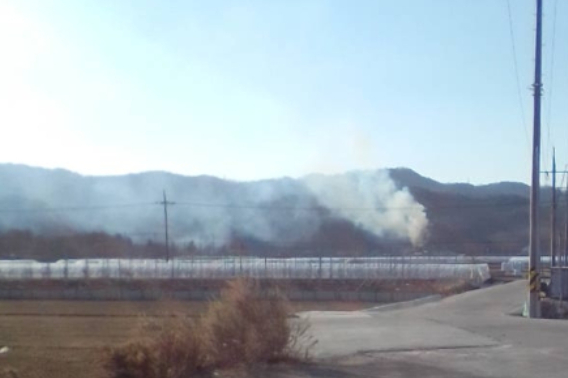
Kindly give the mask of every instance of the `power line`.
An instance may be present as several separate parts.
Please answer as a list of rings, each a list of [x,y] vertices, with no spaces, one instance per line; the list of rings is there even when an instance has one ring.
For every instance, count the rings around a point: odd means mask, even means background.
[[[206,203],[196,202],[176,202],[177,205],[184,206],[202,207],[209,208],[234,209],[268,210],[289,211],[324,211],[328,210],[343,211],[398,211],[415,210],[421,206],[426,210],[455,209],[480,208],[493,207],[518,207],[529,206],[528,198],[524,201],[501,203],[503,202],[492,203],[488,203],[464,205],[438,206],[428,208],[420,203],[416,206],[390,207],[322,207],[313,206],[309,207],[293,206],[271,206],[239,204]],[[549,203],[541,203],[540,206],[545,206]]]
[[[562,180],[559,186],[560,188],[564,187],[565,183],[564,185],[567,176],[568,164],[566,164],[564,168],[564,171],[562,176]]]
[[[547,117],[546,121],[547,137],[547,147],[545,150],[546,155],[545,160],[546,164],[548,163],[550,150],[551,138],[551,129],[550,124],[551,122],[553,103],[554,71],[555,55],[556,23],[557,25],[557,12],[558,0],[555,0],[553,10],[553,19],[551,48],[550,55],[549,88],[547,101]]]
[[[523,126],[527,148],[529,148],[529,137],[528,130],[525,117],[525,112],[523,102],[523,98],[520,84],[520,80],[517,57],[515,38],[513,23],[512,11],[511,9],[510,0],[507,0],[507,6],[509,22],[510,35],[512,50],[514,69],[518,97],[521,120]]]
[[[30,208],[16,208],[0,209],[0,213],[30,213],[53,212],[69,212],[92,211],[99,211],[113,209],[122,209],[137,208],[145,206],[152,206],[156,204],[149,202],[147,203],[138,203],[120,204],[106,205],[84,206],[74,206],[52,207]]]
[[[385,212],[392,211],[422,210],[438,210],[469,209],[493,207],[503,208],[512,207],[529,207],[528,199],[525,200],[510,202],[497,202],[455,205],[426,206],[419,203],[413,206],[390,207],[388,206],[364,207],[338,207],[316,206],[284,206],[241,204],[215,203],[195,202],[167,202],[167,205],[177,204],[181,207],[185,206],[210,208],[229,209],[257,210],[274,211],[313,211],[317,212],[334,211],[366,211],[370,212],[379,211]],[[164,201],[159,202],[131,204],[92,206],[80,206],[64,207],[42,208],[0,209],[0,214],[22,213],[64,212],[94,211],[120,209],[133,209],[142,207],[153,206],[157,204],[164,206]],[[541,202],[540,206],[546,206],[551,203]]]

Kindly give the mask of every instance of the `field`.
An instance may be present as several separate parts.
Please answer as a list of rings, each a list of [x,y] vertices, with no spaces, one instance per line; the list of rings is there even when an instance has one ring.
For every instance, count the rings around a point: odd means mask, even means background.
[[[17,372],[19,378],[47,378],[56,377],[69,378],[73,377],[100,378],[104,376],[100,363],[102,352],[105,347],[119,345],[139,335],[142,330],[142,324],[166,319],[175,313],[195,317],[204,311],[207,305],[207,301],[183,301],[167,300],[145,301],[84,301],[38,300],[0,300],[0,348],[5,346],[11,349],[8,353],[0,354],[0,378],[4,376],[12,377],[8,371],[12,369]],[[366,290],[386,293],[415,292],[427,294],[438,293],[446,295],[470,289],[466,283],[460,282],[415,281],[395,282],[368,282],[329,283],[322,282],[313,288],[314,283],[294,283],[298,289],[321,290],[335,290],[337,285],[345,290]],[[291,303],[293,312],[311,310],[352,310],[376,306],[377,302],[347,301],[300,301]],[[10,283],[10,287],[26,291],[44,288],[44,283],[40,282]],[[176,288],[178,283],[174,282],[163,288],[165,292]],[[205,289],[213,289],[222,284],[208,282]],[[97,282],[90,282],[90,287],[96,288]],[[4,281],[2,287],[6,288],[8,283]]]
[[[205,309],[206,302],[148,301],[143,302],[93,301],[0,301],[0,348],[6,346],[11,349],[8,353],[0,355],[0,377],[12,377],[8,372],[12,369],[17,372],[19,378],[49,378],[53,377],[70,378],[99,378],[104,376],[99,362],[103,347],[119,345],[134,337],[141,332],[141,325],[149,319],[161,320],[174,313],[182,313],[192,316],[196,316]],[[316,310],[353,310],[371,306],[376,304],[357,302],[292,302],[293,311]]]

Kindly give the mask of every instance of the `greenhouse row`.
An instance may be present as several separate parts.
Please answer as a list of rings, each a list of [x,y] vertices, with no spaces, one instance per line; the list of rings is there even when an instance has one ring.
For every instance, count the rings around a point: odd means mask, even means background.
[[[202,279],[226,279],[243,276],[257,278],[282,279],[459,279],[477,282],[483,282],[490,278],[487,263],[444,263],[422,262],[413,259],[357,258],[256,258],[227,257],[223,258],[203,258],[179,259],[167,261],[158,259],[98,259],[62,260],[55,262],[40,262],[32,260],[0,260],[0,279],[8,280],[21,279],[81,279],[94,278],[121,279],[169,279],[173,278]]]

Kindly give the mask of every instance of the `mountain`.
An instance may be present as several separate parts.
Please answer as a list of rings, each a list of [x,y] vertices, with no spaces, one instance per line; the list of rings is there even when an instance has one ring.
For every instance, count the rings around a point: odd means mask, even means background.
[[[453,194],[479,198],[483,198],[502,195],[507,196],[516,196],[529,198],[530,191],[530,187],[526,184],[515,182],[502,182],[476,186],[464,183],[448,183],[444,184],[423,176],[408,168],[395,168],[389,170],[390,176],[399,186],[436,192]]]
[[[175,203],[167,206],[170,237],[175,246],[189,246],[211,250],[235,246],[252,254],[361,255],[403,253],[493,254],[517,254],[527,245],[528,209],[528,187],[522,183],[506,182],[477,186],[459,183],[445,184],[420,175],[407,168],[349,172],[337,175],[311,175],[297,179],[283,178],[245,182],[225,180],[210,176],[185,176],[162,172],[148,172],[116,176],[86,176],[60,169],[53,170],[12,164],[0,164],[0,255],[20,256],[25,248],[14,247],[18,242],[2,243],[1,236],[17,230],[29,230],[45,238],[97,232],[110,235],[119,234],[137,244],[162,242],[164,226],[163,190],[167,193],[167,200]],[[41,250],[48,254],[59,254],[57,250]],[[546,241],[546,221],[542,238]],[[549,217],[543,211],[543,222]]]
[[[520,254],[528,244],[529,210],[530,186],[521,183],[511,182],[503,182],[477,186],[463,183],[454,183],[444,184],[422,176],[408,168],[396,168],[389,171],[391,177],[399,188],[407,187],[414,198],[426,208],[429,222],[429,235],[426,247],[431,250],[444,250],[471,255],[490,254]],[[540,244],[543,251],[550,249],[550,217],[551,187],[542,187],[540,195],[541,199],[540,218]],[[559,200],[558,214],[566,213],[566,201]],[[558,215],[558,223],[563,228],[564,216]],[[562,193],[557,191],[558,198],[563,198]]]

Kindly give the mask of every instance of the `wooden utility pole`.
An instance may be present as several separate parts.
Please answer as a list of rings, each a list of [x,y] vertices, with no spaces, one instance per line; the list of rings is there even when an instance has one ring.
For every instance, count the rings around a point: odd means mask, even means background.
[[[540,179],[540,149],[541,143],[540,139],[541,123],[542,69],[542,0],[536,0],[536,25],[535,48],[535,80],[533,86],[534,100],[533,134],[532,157],[532,174],[530,198],[530,220],[529,243],[529,278],[528,312],[529,318],[540,318],[541,314],[540,291],[540,279],[539,277],[540,267],[539,235],[538,218]]]
[[[163,205],[164,209],[164,215],[165,237],[165,243],[166,257],[166,261],[169,261],[170,257],[169,243],[168,226],[168,214],[167,209],[168,205],[172,205],[176,203],[167,201],[166,191],[164,189],[163,192],[163,201],[156,203]]]

